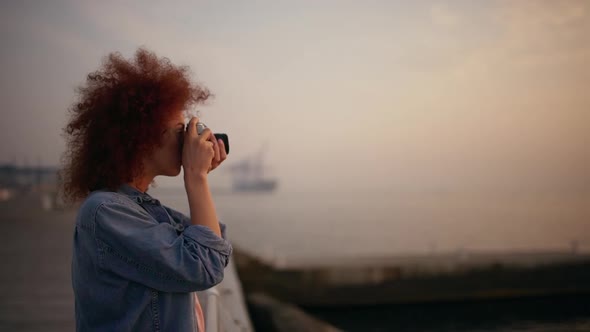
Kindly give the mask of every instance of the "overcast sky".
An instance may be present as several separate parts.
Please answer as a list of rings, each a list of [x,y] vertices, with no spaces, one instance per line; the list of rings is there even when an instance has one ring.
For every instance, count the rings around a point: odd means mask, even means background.
[[[590,186],[590,1],[543,1],[236,1],[186,2],[139,1],[3,1],[0,5],[1,66],[0,91],[0,162],[58,164],[65,145],[60,135],[75,89],[109,52],[118,51],[128,58],[142,45],[178,64],[190,65],[198,81],[206,85],[216,96],[201,112],[202,120],[216,131],[229,133],[232,150],[228,163],[254,153],[267,141],[266,159],[274,174],[281,177],[282,188],[355,187],[409,190],[517,190],[562,193],[588,193]]]

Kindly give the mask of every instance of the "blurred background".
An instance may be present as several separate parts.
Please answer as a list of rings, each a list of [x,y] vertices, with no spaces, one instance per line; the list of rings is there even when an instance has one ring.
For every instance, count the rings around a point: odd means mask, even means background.
[[[525,1],[315,1],[155,2],[5,1],[0,4],[1,69],[0,88],[0,207],[4,240],[0,244],[5,263],[1,288],[8,296],[0,301],[0,327],[31,327],[26,318],[39,295],[55,299],[28,270],[39,261],[27,238],[43,225],[53,237],[37,234],[35,243],[64,254],[46,273],[62,296],[56,305],[61,313],[38,319],[65,325],[73,316],[69,279],[69,259],[74,213],[43,192],[52,192],[65,143],[61,135],[69,107],[76,99],[75,90],[111,51],[129,58],[142,45],[177,64],[191,66],[195,80],[208,87],[216,97],[194,111],[213,131],[229,133],[231,152],[225,164],[210,176],[218,211],[240,256],[236,260],[245,292],[266,292],[344,330],[522,331],[590,330],[589,288],[590,208],[590,1]],[[173,208],[189,212],[181,176],[174,178],[159,177],[149,193]],[[31,198],[43,209],[24,218],[31,209]],[[59,210],[60,229],[47,220]],[[427,286],[413,280],[432,280]],[[400,281],[409,293],[400,293]],[[425,324],[423,315],[431,318],[433,323]]]

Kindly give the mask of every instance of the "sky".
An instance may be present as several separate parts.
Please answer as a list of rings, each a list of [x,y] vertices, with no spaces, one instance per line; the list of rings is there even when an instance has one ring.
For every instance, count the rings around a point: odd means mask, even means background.
[[[119,52],[128,58],[142,45],[177,64],[191,66],[195,80],[207,86],[216,97],[198,109],[201,119],[215,131],[229,133],[231,150],[227,164],[256,153],[263,148],[270,173],[280,178],[282,190],[319,190],[326,188],[371,189],[425,192],[544,192],[560,195],[590,194],[590,1],[523,1],[181,1],[176,2],[148,1],[3,1],[0,5],[0,62],[3,74],[0,78],[0,163],[58,165],[65,146],[61,131],[67,121],[67,110],[76,98],[75,89],[109,52]],[[182,185],[181,178],[160,180],[163,185]]]

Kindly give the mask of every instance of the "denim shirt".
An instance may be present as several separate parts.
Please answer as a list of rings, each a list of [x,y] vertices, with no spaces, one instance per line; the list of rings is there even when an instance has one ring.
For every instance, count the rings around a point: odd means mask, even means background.
[[[193,292],[208,289],[222,281],[232,248],[225,236],[225,225],[220,223],[222,238],[218,237],[210,228],[200,225],[192,225],[189,218],[181,213],[164,206],[156,199],[127,185],[122,185],[116,193],[102,190],[92,192],[81,205],[77,216],[73,239],[72,282],[75,298],[76,328],[81,331],[196,331]]]

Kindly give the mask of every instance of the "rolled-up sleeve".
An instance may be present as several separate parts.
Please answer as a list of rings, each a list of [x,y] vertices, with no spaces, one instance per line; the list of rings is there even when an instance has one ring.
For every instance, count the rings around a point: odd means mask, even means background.
[[[193,226],[189,217],[182,213],[171,208],[164,206],[164,207],[168,213],[175,221],[176,222],[181,224],[185,227]],[[226,226],[223,222],[219,222],[221,233],[222,239],[223,239],[227,241],[228,240],[226,232]],[[203,227],[207,228],[204,226],[197,226],[203,228]],[[228,245],[229,247],[229,243],[226,242]],[[214,237],[218,238],[217,236]]]
[[[227,256],[231,255],[232,248],[228,241],[224,238],[219,237],[208,227],[200,225],[190,225],[185,228],[183,235],[198,244],[218,251],[223,254]],[[223,228],[222,235],[225,233],[225,225],[219,225]],[[226,266],[227,262],[223,265]]]
[[[168,223],[159,223],[147,213],[121,202],[112,201],[102,204],[97,210],[95,216],[95,234],[98,246],[99,266],[103,269],[128,279],[158,290],[168,292],[189,292],[207,289],[222,281],[224,268],[227,264],[233,248],[226,239],[218,237],[211,229],[200,225],[189,225],[179,235],[174,226]]]

